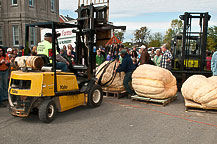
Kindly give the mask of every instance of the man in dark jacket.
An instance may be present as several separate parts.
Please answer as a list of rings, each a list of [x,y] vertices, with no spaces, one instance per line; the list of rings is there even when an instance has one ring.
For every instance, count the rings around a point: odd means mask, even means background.
[[[134,95],[134,91],[131,88],[128,83],[131,81],[132,81],[132,74],[134,69],[133,64],[133,62],[130,55],[126,53],[128,52],[125,50],[121,50],[120,54],[123,59],[122,62],[116,70],[116,72],[125,72],[125,76],[123,82],[123,84],[126,90],[129,94],[130,96]]]

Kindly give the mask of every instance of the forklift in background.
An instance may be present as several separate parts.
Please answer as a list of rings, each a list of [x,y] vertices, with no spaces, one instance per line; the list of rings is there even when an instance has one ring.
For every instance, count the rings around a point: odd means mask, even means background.
[[[173,67],[172,72],[176,78],[177,82],[178,88],[181,88],[182,85],[185,80],[192,75],[197,74],[199,74],[207,76],[211,76],[213,74],[209,71],[206,71],[206,49],[207,41],[208,21],[209,21],[211,17],[208,12],[202,13],[193,12],[189,13],[190,12],[185,12],[184,15],[180,15],[180,19],[184,21],[184,23],[183,32],[174,37],[172,41],[172,48],[171,46],[173,57]],[[196,20],[200,26],[196,28],[194,24]]]

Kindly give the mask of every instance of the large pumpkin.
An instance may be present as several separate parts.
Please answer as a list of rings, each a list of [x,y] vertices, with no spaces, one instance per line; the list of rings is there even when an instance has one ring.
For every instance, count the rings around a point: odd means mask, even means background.
[[[189,100],[193,102],[195,102],[195,104],[199,104],[201,107],[202,108],[217,108],[217,76],[214,76],[207,78],[205,76],[199,75],[194,75],[190,77],[183,83],[181,90],[183,97],[187,100],[185,104],[187,107],[188,105],[188,103],[187,103]]]
[[[146,64],[140,66],[133,72],[132,79],[132,85],[136,93],[140,96],[142,96],[155,99],[165,99],[174,96],[177,92],[176,78],[175,78],[169,70],[155,66]]]
[[[115,76],[114,70],[118,67],[119,63],[115,61],[112,62],[106,61],[103,63],[97,68],[96,73],[96,78],[98,78],[98,81],[102,75],[101,82],[101,84],[105,86],[103,86],[103,88],[108,90],[111,91],[124,91],[125,89],[123,85],[123,81],[125,74],[124,72],[118,73],[117,72]],[[104,85],[105,83],[107,85]]]

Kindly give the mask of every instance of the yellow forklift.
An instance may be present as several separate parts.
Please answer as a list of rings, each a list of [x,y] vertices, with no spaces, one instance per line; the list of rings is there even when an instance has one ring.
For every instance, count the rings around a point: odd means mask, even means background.
[[[171,71],[176,78],[178,87],[180,89],[185,80],[189,77],[193,75],[198,74],[203,75],[208,77],[212,75],[212,72],[206,70],[206,51],[207,39],[208,23],[211,17],[208,12],[185,12],[184,14],[179,16],[179,17],[183,22],[183,31],[174,37],[171,43],[172,43],[171,48],[174,60],[172,61],[173,67],[172,71]]]
[[[79,25],[70,24],[54,22],[46,22],[40,23],[30,24],[26,25],[26,48],[28,48],[29,40],[29,28],[47,28],[52,29],[52,54],[49,58],[44,55],[38,55],[43,59],[45,67],[50,67],[51,71],[49,72],[45,72],[41,70],[33,70],[30,68],[26,67],[21,70],[11,72],[8,94],[9,93],[10,112],[13,116],[24,117],[28,117],[32,111],[37,111],[39,118],[42,122],[48,123],[55,119],[56,112],[62,112],[79,106],[86,105],[93,108],[101,105],[103,98],[103,94],[101,86],[96,83],[96,78],[92,76],[93,70],[90,63],[93,50],[88,49],[82,41],[84,38],[82,35],[82,31]],[[61,72],[58,70],[56,70],[56,49],[58,49],[58,45],[56,29],[61,29],[63,28],[75,28],[74,32],[76,33],[76,46],[77,54],[80,59],[76,59],[76,65],[71,65],[70,70],[72,72]],[[52,59],[52,64],[48,62]],[[80,62],[84,62],[83,66]]]

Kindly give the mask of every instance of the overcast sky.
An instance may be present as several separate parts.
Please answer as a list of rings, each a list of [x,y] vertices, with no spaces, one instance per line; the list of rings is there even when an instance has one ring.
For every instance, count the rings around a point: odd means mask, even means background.
[[[180,18],[178,17],[185,12],[209,12],[212,17],[210,23],[209,21],[209,26],[217,25],[217,0],[110,0],[110,21],[117,25],[123,25],[127,26],[127,31],[125,35],[125,41],[129,41],[133,36],[133,32],[143,26],[147,26],[151,31],[152,33],[156,32],[160,32],[164,34],[169,27],[171,20]],[[60,14],[67,15],[77,19],[77,15],[74,11],[78,8],[78,0],[59,0],[60,4]]]

